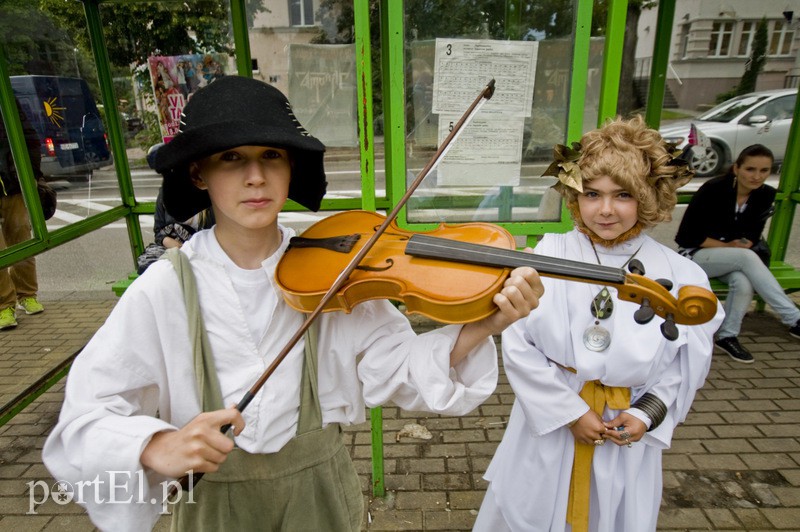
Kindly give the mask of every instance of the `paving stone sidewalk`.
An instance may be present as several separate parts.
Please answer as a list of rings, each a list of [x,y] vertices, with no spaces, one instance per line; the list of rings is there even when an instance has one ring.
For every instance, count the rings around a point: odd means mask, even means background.
[[[753,365],[738,364],[723,354],[715,354],[709,379],[698,395],[686,424],[677,430],[672,448],[664,453],[664,492],[658,530],[800,530],[800,345],[770,313],[752,313],[745,319],[742,341],[757,357]],[[346,429],[346,440],[361,478],[366,503],[364,530],[470,530],[486,486],[482,476],[503,433],[513,400],[512,391],[503,373],[496,391],[482,406],[464,417],[457,418],[402,411],[391,406],[383,409],[386,498],[371,498],[370,426],[364,424]],[[63,396],[63,380],[0,429],[0,530],[92,531],[93,527],[82,509],[74,504],[61,505],[51,500],[31,507],[28,483],[54,481],[41,463],[41,447],[58,414]],[[24,316],[16,330],[0,333],[1,405],[83,344],[106,317],[115,300],[100,300],[47,302],[47,326],[35,316]],[[430,441],[397,435],[410,423],[424,425],[431,434]],[[161,518],[155,530],[168,530],[169,516]],[[420,320],[414,324],[420,331],[432,325]]]

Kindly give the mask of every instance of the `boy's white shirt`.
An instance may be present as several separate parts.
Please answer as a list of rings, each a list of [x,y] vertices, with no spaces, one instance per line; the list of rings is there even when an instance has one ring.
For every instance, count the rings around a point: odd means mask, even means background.
[[[179,428],[200,413],[183,297],[173,267],[169,261],[158,261],[130,286],[106,321],[75,361],[68,377],[64,405],[58,422],[45,444],[42,460],[56,479],[72,483],[106,479],[102,489],[85,493],[82,499],[94,523],[102,529],[149,530],[158,518],[161,504],[138,503],[161,497],[163,476],[144,471],[138,457],[154,433]],[[496,348],[489,337],[454,368],[449,367],[450,354],[461,327],[450,325],[416,336],[407,319],[387,301],[370,301],[357,305],[352,313],[325,313],[319,317],[319,391],[324,425],[336,422],[347,425],[365,422],[365,407],[392,403],[407,410],[462,415],[478,407],[495,389],[498,374]],[[197,280],[199,300],[212,349],[225,405],[236,404],[302,324],[303,316],[286,305],[274,281],[274,270],[294,231],[281,226],[283,241],[276,253],[263,262],[268,300],[241,304],[248,291],[235,290],[225,257],[211,230],[198,232],[182,249],[190,259]],[[295,434],[299,408],[299,390],[304,344],[301,340],[281,364],[243,414],[247,428],[235,439],[238,446],[251,453],[278,452]],[[256,343],[252,330],[259,328],[244,308],[258,308],[263,314],[265,332]],[[116,473],[115,501],[131,499],[132,503],[109,504],[111,471]],[[263,291],[253,290],[252,297],[263,297]]]

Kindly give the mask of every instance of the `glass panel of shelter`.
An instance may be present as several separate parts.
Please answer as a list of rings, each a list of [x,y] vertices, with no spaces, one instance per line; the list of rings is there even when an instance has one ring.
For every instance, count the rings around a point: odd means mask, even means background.
[[[177,132],[181,110],[196,91],[223,76],[236,74],[235,51],[230,23],[231,17],[229,2],[109,2],[100,4],[100,15],[114,79],[114,88],[125,136],[126,149],[133,187],[137,203],[156,202],[162,179],[152,168],[150,155],[163,143],[169,141]],[[155,218],[151,215],[143,215],[139,217],[145,246],[153,240]],[[159,31],[151,31],[157,25]]]
[[[20,108],[39,141],[42,175],[58,192],[58,211],[47,223],[47,229],[51,231],[91,216],[121,203],[119,191],[108,141],[107,129],[91,50],[87,46],[86,28],[82,5],[78,3],[71,7],[77,18],[65,12],[48,13],[34,5],[6,6],[0,9],[0,19],[16,21],[7,33],[0,34],[5,49],[12,90]]]
[[[355,37],[352,25],[354,7],[352,2],[343,2],[334,9],[308,0],[270,3],[269,9],[256,12],[248,22],[250,51],[254,66],[253,77],[275,86],[287,96],[298,119],[309,132],[321,140],[326,146],[325,166],[328,182],[327,199],[360,199],[362,194],[358,128]],[[375,187],[377,197],[385,197],[385,163],[380,118],[375,120]],[[330,213],[283,212],[280,221],[300,232],[312,223]],[[372,45],[378,47],[378,18],[374,18]],[[374,87],[375,94],[380,94],[379,87]],[[341,24],[348,19],[351,24]],[[381,57],[373,52],[373,58]]]
[[[541,176],[551,161],[553,145],[565,142],[573,51],[574,2],[564,0],[547,9],[534,2],[523,3],[522,13],[506,13],[501,2],[490,12],[465,1],[458,9],[459,17],[453,17],[453,9],[434,3],[406,3],[406,156],[410,180],[422,168],[448,133],[453,116],[448,93],[455,91],[473,94],[462,105],[464,110],[491,78],[497,79],[494,99],[512,98],[521,100],[506,114],[491,110],[490,100],[475,118],[475,125],[496,136],[491,140],[467,128],[458,140],[464,147],[461,154],[455,146],[439,167],[432,172],[409,203],[408,220],[421,223],[481,221],[500,222],[528,222],[557,221],[561,219],[561,198],[550,188],[555,179]],[[592,38],[584,126],[590,130],[596,124],[602,63],[603,37]],[[448,62],[447,54],[457,49],[466,56],[461,64]],[[470,15],[462,12],[471,9],[480,10]],[[529,69],[527,77],[517,77]]]
[[[39,167],[42,177],[57,191],[58,209],[46,223],[47,232],[53,232],[122,205],[119,188],[110,148],[106,114],[113,106],[104,106],[100,96],[97,72],[89,42],[83,4],[79,2],[64,3],[51,10],[40,9],[38,3],[5,3],[0,9],[0,20],[9,23],[0,25],[0,40],[13,94],[20,111],[23,132],[27,131],[33,168]],[[18,327],[1,332],[0,355],[12,353],[15,360],[37,361],[41,366],[15,369],[0,391],[2,404],[25,390],[38,375],[62,362],[76,348],[67,341],[64,348],[51,348],[46,342],[31,342],[43,330],[58,330],[59,324],[53,322],[55,301],[67,297],[76,290],[76,273],[80,272],[83,282],[96,282],[105,294],[108,290],[107,278],[94,275],[103,267],[104,253],[110,247],[94,240],[95,236],[109,236],[106,231],[98,231],[17,263],[6,270],[5,283],[20,297],[34,291],[48,312],[27,317],[25,310],[17,309]],[[23,195],[13,194],[3,200],[3,242],[8,246],[33,237],[28,224],[29,213],[40,209],[39,204],[10,209]],[[14,162],[3,146],[3,180],[7,190],[18,191],[13,175],[21,161]],[[119,235],[120,246],[115,254],[127,258],[126,270],[131,268],[124,222]],[[1,136],[5,136],[7,117],[3,117]]]

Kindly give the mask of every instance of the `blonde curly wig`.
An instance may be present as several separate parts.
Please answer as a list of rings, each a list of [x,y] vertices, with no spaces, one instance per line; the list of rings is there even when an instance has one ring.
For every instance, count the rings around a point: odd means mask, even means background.
[[[580,141],[580,156],[577,162],[584,184],[598,178],[607,176],[638,200],[638,218],[634,234],[624,234],[626,240],[642,230],[671,219],[677,200],[676,190],[691,179],[691,173],[686,171],[686,165],[669,165],[674,160],[671,148],[657,131],[648,127],[640,115],[629,120],[617,119],[608,121],[602,127],[584,134]],[[577,199],[580,192],[568,186],[558,186],[578,228],[585,233],[590,233],[580,218]]]

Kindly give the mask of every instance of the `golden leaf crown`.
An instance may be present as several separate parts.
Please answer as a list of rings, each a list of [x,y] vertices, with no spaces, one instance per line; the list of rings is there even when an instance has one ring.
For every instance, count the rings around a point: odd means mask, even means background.
[[[557,178],[559,182],[552,186],[563,194],[565,187],[571,188],[581,193],[583,192],[581,171],[578,161],[581,156],[581,143],[573,142],[571,147],[559,144],[554,146],[554,160],[541,176],[552,176]],[[675,144],[667,143],[667,151],[672,159],[665,165],[674,169],[670,177],[675,180],[678,187],[686,183],[695,175],[690,163],[691,151],[692,146],[688,145],[682,149],[678,149]],[[660,176],[647,176],[651,178]]]

